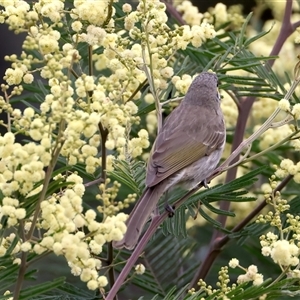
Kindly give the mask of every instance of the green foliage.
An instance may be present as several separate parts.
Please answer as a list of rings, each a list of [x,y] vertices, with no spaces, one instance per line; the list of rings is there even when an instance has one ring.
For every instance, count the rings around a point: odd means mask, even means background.
[[[245,300],[246,299],[258,299],[258,297],[268,294],[268,299],[272,300],[274,299],[278,299],[278,297],[288,295],[293,297],[299,294],[298,288],[295,280],[287,279],[277,283],[273,284],[271,288],[267,286],[272,282],[271,279],[269,279],[259,286],[254,286],[250,287],[245,284],[243,284],[227,294],[227,297],[231,297],[229,299]],[[222,299],[223,295],[219,291],[212,294],[208,296],[203,292],[197,292],[191,295],[185,295],[185,291],[189,288],[186,285],[181,291],[177,291],[176,287],[173,287],[170,291],[165,297],[160,299],[169,300],[181,299],[188,300],[197,300],[203,297],[207,300]],[[292,288],[288,290],[284,288],[288,286]],[[153,297],[151,300],[159,299],[157,297]]]
[[[113,165],[114,165],[114,170],[110,172],[107,174],[116,180],[117,180],[121,183],[127,187],[133,192],[139,194],[140,194],[142,189],[143,189],[143,182],[145,178],[145,165],[146,164],[141,161],[134,161],[116,160]]]

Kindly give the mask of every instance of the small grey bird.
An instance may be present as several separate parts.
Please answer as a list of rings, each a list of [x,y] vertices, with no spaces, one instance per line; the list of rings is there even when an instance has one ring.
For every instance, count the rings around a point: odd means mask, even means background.
[[[226,132],[224,118],[220,106],[220,96],[218,90],[218,80],[215,74],[207,72],[203,72],[194,79],[185,96],[180,104],[166,119],[153,145],[147,167],[146,182],[146,187],[141,197],[132,211],[126,223],[127,227],[127,232],[122,240],[112,244],[116,248],[122,248],[133,249],[137,243],[144,226],[157,205],[159,200],[164,193],[174,187],[180,185],[187,190],[191,189],[201,182],[206,183],[206,178],[210,175],[216,167],[221,157],[225,144]]]

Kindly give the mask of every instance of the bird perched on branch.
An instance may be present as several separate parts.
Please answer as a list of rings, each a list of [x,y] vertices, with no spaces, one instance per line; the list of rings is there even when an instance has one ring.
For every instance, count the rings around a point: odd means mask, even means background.
[[[114,248],[122,248],[133,249],[137,243],[144,226],[152,213],[155,209],[161,196],[167,191],[179,185],[188,190],[203,182],[206,186],[206,178],[210,175],[216,167],[221,157],[225,144],[226,132],[223,115],[220,106],[220,96],[218,90],[218,81],[217,76],[213,73],[207,72],[203,72],[195,78],[191,84],[186,95],[180,104],[166,119],[153,145],[147,167],[146,180],[146,187],[142,195],[135,206],[126,222],[127,230],[122,240],[113,243]]]

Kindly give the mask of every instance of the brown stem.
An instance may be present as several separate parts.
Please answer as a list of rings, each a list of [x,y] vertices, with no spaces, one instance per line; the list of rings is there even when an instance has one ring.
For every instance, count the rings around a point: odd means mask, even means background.
[[[140,83],[138,87],[136,89],[127,100],[127,102],[132,100],[137,93],[144,87],[147,82],[147,79],[146,79],[141,83]]]
[[[283,45],[287,38],[293,33],[295,29],[292,24],[290,18],[291,20],[292,8],[293,0],[287,0],[283,19],[281,28],[277,39],[269,56],[277,56],[282,48]],[[274,60],[269,60],[267,63],[271,66],[274,64],[275,60],[273,59]]]
[[[108,245],[107,262],[108,266],[112,265],[114,258],[114,253],[113,249],[112,242],[108,243]],[[111,287],[115,284],[115,277],[114,268],[112,267],[110,267],[108,271],[109,280],[110,284],[110,288]],[[115,295],[114,299],[117,300],[117,295]]]
[[[107,151],[105,145],[109,131],[108,133],[108,129],[104,128],[101,122],[100,122],[98,126],[99,126],[99,130],[101,137],[101,165],[102,169],[101,173],[101,177],[103,181],[104,183],[106,179],[106,167]]]
[[[232,229],[232,232],[238,232],[242,229],[264,208],[267,204],[267,202],[266,201],[262,201],[252,212],[250,212],[248,216],[246,216],[244,220],[243,220]],[[273,193],[275,196],[276,192],[277,192],[282,190],[289,182],[293,177],[292,175],[288,175],[287,177],[282,180],[278,186],[274,189]],[[222,240],[223,239],[219,240],[222,241]],[[225,236],[224,239],[226,238]]]
[[[296,28],[300,26],[300,21],[298,21],[292,24],[293,31],[297,29]]]
[[[89,75],[92,76],[93,76],[93,62],[92,58],[93,52],[93,48],[90,44],[88,47],[89,59]]]
[[[106,298],[106,300],[110,300],[114,299],[117,293],[126,279],[132,268],[142,252],[146,246],[147,243],[154,234],[159,225],[168,217],[169,214],[166,210],[162,215],[153,217],[151,223],[146,232],[142,237],[130,256],[120,274],[116,280],[114,284],[110,290]]]
[[[21,262],[18,274],[18,279],[16,283],[16,285],[14,291],[13,300],[18,300],[20,295],[21,290],[23,283],[23,281],[25,274],[27,266],[26,267],[27,256],[27,252],[22,252],[21,255]]]
[[[21,262],[18,274],[18,279],[21,278],[22,280],[17,280],[16,287],[15,285],[13,300],[15,300],[19,299],[20,292],[22,287],[23,281],[27,267],[27,252],[22,252],[21,257]],[[27,240],[26,239],[24,228],[24,221],[22,220],[20,220],[19,229],[20,227],[20,234],[23,241]]]
[[[104,183],[107,177],[106,172],[106,167],[107,151],[105,145],[105,143],[107,139],[108,133],[108,129],[104,128],[101,122],[100,121],[99,125],[99,129],[101,137],[101,149],[102,171],[101,178]],[[112,264],[113,262],[114,255],[113,254],[113,250],[112,243],[109,243],[108,246],[107,260],[108,266]],[[111,267],[108,272],[110,282],[110,286],[113,286],[115,282],[115,278],[114,269]],[[118,299],[115,296],[114,299]]]
[[[86,188],[97,184],[104,183],[104,182],[103,178],[98,178],[94,180],[86,183],[84,185]]]
[[[111,0],[110,1],[108,5],[108,13],[106,18],[102,26],[105,27],[110,21],[112,17],[113,9],[113,2],[115,1]]]
[[[71,68],[70,71],[71,73],[76,79],[80,77],[79,76],[73,68]]]
[[[9,111],[7,111],[7,131],[10,132],[11,132],[11,115]],[[7,91],[5,91],[5,98],[6,102],[8,105],[8,107],[10,103],[9,102],[10,98],[7,93]]]
[[[63,145],[63,142],[59,141],[60,139],[60,134],[57,139],[57,144],[54,151],[53,152],[53,156],[49,165],[46,172],[45,178],[43,183],[43,187],[36,205],[36,209],[33,218],[31,226],[27,235],[27,240],[32,238],[33,232],[35,228],[36,224],[40,211],[40,205],[41,203],[45,198],[50,180],[51,180],[51,176],[53,172],[57,162],[61,149]]]
[[[40,210],[40,204],[41,202],[45,197],[47,190],[51,177],[51,175],[53,172],[61,147],[56,151],[56,152],[49,166],[48,166],[44,182],[43,188],[40,195],[39,199],[36,205],[36,209],[33,217],[32,224],[26,238],[24,238],[24,241],[30,239],[32,237],[38,217]],[[17,281],[16,283],[16,287],[15,287],[13,300],[15,300],[19,299],[20,292],[23,284],[24,276],[26,271],[27,265],[27,252],[22,252],[21,257],[21,262]]]
[[[161,2],[163,2],[166,6],[167,10],[172,17],[177,21],[179,25],[185,25],[186,23],[182,18],[181,14],[177,11],[173,4],[168,2],[165,0],[161,0]]]

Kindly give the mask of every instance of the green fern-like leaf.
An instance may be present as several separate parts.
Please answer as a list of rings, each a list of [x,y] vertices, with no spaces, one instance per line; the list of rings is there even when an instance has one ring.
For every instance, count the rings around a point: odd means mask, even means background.
[[[113,166],[114,164],[114,170],[110,172],[108,172],[108,175],[112,177],[129,188],[135,193],[140,194],[141,192],[145,176],[145,163],[141,161],[130,161],[130,162],[123,160],[115,160]]]

